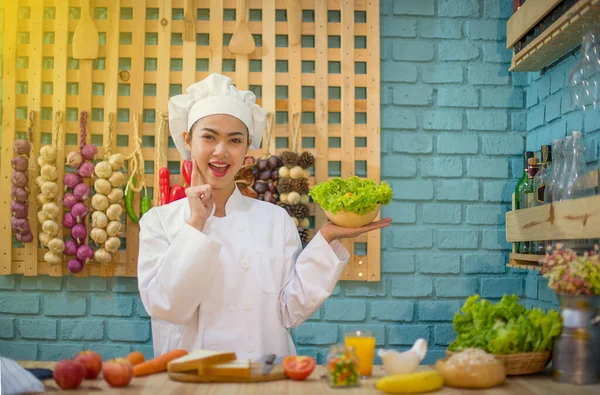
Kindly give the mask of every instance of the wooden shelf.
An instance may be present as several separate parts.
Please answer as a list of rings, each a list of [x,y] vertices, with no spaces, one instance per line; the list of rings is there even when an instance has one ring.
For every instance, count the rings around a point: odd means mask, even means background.
[[[544,256],[540,255],[521,254],[515,253],[510,253],[510,263],[506,265],[507,267],[530,270],[541,271],[541,267],[537,262]]]
[[[510,264],[510,263],[505,266],[508,267],[518,269],[527,270],[540,271],[540,273],[542,268],[541,266],[533,265],[528,265],[514,264]]]
[[[545,255],[521,254],[516,252],[516,243],[532,241],[592,239],[600,238],[600,195],[552,203],[526,209],[515,210],[515,198],[513,192],[512,203],[513,210],[506,213],[506,241],[513,244],[513,249],[507,267],[521,269],[541,271],[542,267],[538,263]],[[593,183],[597,187],[598,171],[593,169],[588,175]]]
[[[532,208],[511,211],[506,213],[506,240],[511,243],[525,241],[548,240],[566,240],[579,239],[600,238],[600,195],[595,196],[552,203]]]
[[[517,253],[511,253],[510,256],[511,261],[516,261],[514,262],[523,264],[530,263],[538,264],[537,263],[540,259],[544,257],[544,255],[523,254]]]
[[[510,71],[539,71],[582,42],[581,26],[594,22],[594,19],[600,16],[600,0],[580,0],[532,41],[518,52],[513,55]],[[549,11],[549,7],[555,5],[556,1],[546,1],[545,5],[540,9],[534,2],[530,0],[521,7],[507,22],[507,48],[514,48],[518,40],[522,38],[524,34],[534,28]]]

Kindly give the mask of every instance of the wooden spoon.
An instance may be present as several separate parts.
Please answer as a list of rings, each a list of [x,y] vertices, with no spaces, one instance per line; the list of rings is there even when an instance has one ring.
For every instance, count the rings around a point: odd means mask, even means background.
[[[81,0],[81,14],[79,22],[74,32],[72,44],[73,59],[95,59],[98,57],[99,39],[98,30],[90,14],[90,0]]]
[[[230,41],[228,48],[233,54],[242,55],[247,55],[255,51],[256,46],[253,37],[248,28],[246,19],[247,9],[247,0],[238,0],[238,5],[237,10],[240,11],[239,22],[237,28]]]

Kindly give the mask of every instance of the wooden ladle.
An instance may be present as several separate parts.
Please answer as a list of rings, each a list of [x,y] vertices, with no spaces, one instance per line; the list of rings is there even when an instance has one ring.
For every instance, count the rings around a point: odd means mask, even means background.
[[[98,58],[99,40],[98,30],[90,13],[90,0],[81,0],[81,15],[77,26],[73,34],[72,47],[73,59],[94,59]]]
[[[247,55],[253,52],[256,47],[254,39],[248,28],[246,17],[248,11],[247,8],[247,0],[237,0],[238,5],[237,10],[241,11],[239,17],[239,22],[237,28],[230,41],[228,48],[233,54],[240,55]]]

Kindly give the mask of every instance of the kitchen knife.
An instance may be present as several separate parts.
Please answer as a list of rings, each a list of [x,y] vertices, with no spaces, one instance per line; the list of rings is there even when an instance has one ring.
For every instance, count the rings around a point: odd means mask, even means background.
[[[276,357],[276,355],[274,354],[269,354],[264,362],[263,375],[268,375],[273,368]]]

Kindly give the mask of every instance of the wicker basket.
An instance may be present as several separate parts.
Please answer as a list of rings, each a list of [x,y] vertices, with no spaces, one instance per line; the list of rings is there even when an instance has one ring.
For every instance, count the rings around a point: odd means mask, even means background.
[[[537,373],[544,370],[550,360],[551,354],[550,350],[545,352],[537,352],[508,354],[492,354],[498,359],[504,361],[507,375],[525,375]],[[446,349],[446,355],[450,356],[455,353]]]

